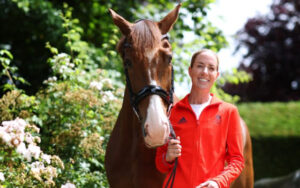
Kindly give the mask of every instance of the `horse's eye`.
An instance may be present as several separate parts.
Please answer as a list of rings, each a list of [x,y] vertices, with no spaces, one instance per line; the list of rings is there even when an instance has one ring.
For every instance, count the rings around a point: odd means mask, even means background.
[[[125,68],[130,68],[132,65],[131,61],[129,59],[125,59],[124,64]]]
[[[133,46],[131,44],[126,42],[125,44],[124,42],[124,48],[131,48]]]

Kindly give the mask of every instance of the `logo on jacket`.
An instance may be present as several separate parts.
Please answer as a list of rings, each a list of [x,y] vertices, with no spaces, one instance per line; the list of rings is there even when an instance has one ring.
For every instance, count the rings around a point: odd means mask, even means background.
[[[178,124],[182,124],[187,122],[187,121],[183,116],[178,122]]]
[[[216,115],[215,119],[215,123],[218,124],[222,123],[221,122],[221,116],[220,115]]]

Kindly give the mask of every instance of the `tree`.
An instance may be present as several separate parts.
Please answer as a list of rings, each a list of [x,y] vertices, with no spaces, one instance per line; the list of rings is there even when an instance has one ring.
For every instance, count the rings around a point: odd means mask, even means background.
[[[31,85],[29,86],[23,86],[18,82],[16,83],[19,88],[25,89],[26,93],[33,94],[42,86],[42,82],[51,74],[49,65],[45,63],[51,55],[45,47],[46,41],[56,47],[61,51],[69,53],[65,45],[68,41],[61,35],[66,31],[62,25],[63,21],[59,15],[64,11],[64,3],[68,3],[73,9],[73,17],[77,18],[77,22],[82,29],[81,32],[82,39],[88,43],[89,56],[99,68],[117,70],[122,73],[122,68],[120,58],[115,51],[116,43],[120,35],[113,23],[110,16],[107,11],[111,7],[128,20],[133,21],[142,18],[158,20],[166,14],[179,1],[155,0],[132,0],[128,1],[110,0],[93,0],[86,2],[82,2],[79,0],[50,1],[38,0],[2,0],[0,3],[0,22],[6,26],[0,29],[0,48],[8,50],[14,54],[13,65],[19,68],[20,75],[26,79]],[[192,52],[198,49],[205,47],[218,51],[227,44],[222,32],[211,24],[206,17],[209,6],[214,0],[188,0],[183,2],[180,15],[172,33],[170,33],[174,52],[173,61],[175,65],[176,78],[182,80],[187,76],[182,76],[188,64]],[[183,32],[189,32],[190,35],[196,36],[196,40],[190,44],[184,43],[183,38]],[[1,77],[1,84],[5,84],[9,79]]]
[[[237,51],[246,51],[243,59],[239,67],[240,70],[244,70],[251,74],[253,78],[253,81],[247,84],[243,84],[238,86],[227,84],[224,88],[228,93],[240,95],[242,100],[247,101],[277,101],[300,100],[300,50],[300,23],[299,19],[300,13],[300,1],[294,0],[277,0],[272,4],[270,14],[249,19],[242,29],[237,34],[238,45],[237,46]]]

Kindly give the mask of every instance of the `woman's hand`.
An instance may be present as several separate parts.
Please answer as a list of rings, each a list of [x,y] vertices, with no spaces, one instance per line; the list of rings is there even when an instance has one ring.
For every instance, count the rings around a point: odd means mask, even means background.
[[[207,181],[203,183],[196,187],[197,188],[219,188],[218,184],[214,181],[208,180],[210,181]]]
[[[175,138],[177,139],[170,139],[168,145],[168,147],[166,155],[166,161],[170,163],[174,161],[177,157],[181,156],[181,150],[182,146],[180,144],[180,137]]]

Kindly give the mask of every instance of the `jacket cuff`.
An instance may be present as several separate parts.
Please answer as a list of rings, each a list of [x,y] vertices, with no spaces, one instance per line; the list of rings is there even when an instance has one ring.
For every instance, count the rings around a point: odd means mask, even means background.
[[[163,153],[162,159],[163,163],[166,168],[172,168],[174,164],[174,161],[171,162],[167,162],[166,159],[166,153]]]
[[[215,178],[210,179],[208,180],[213,181],[217,183],[219,187],[219,188],[223,188],[219,181],[217,177]]]

